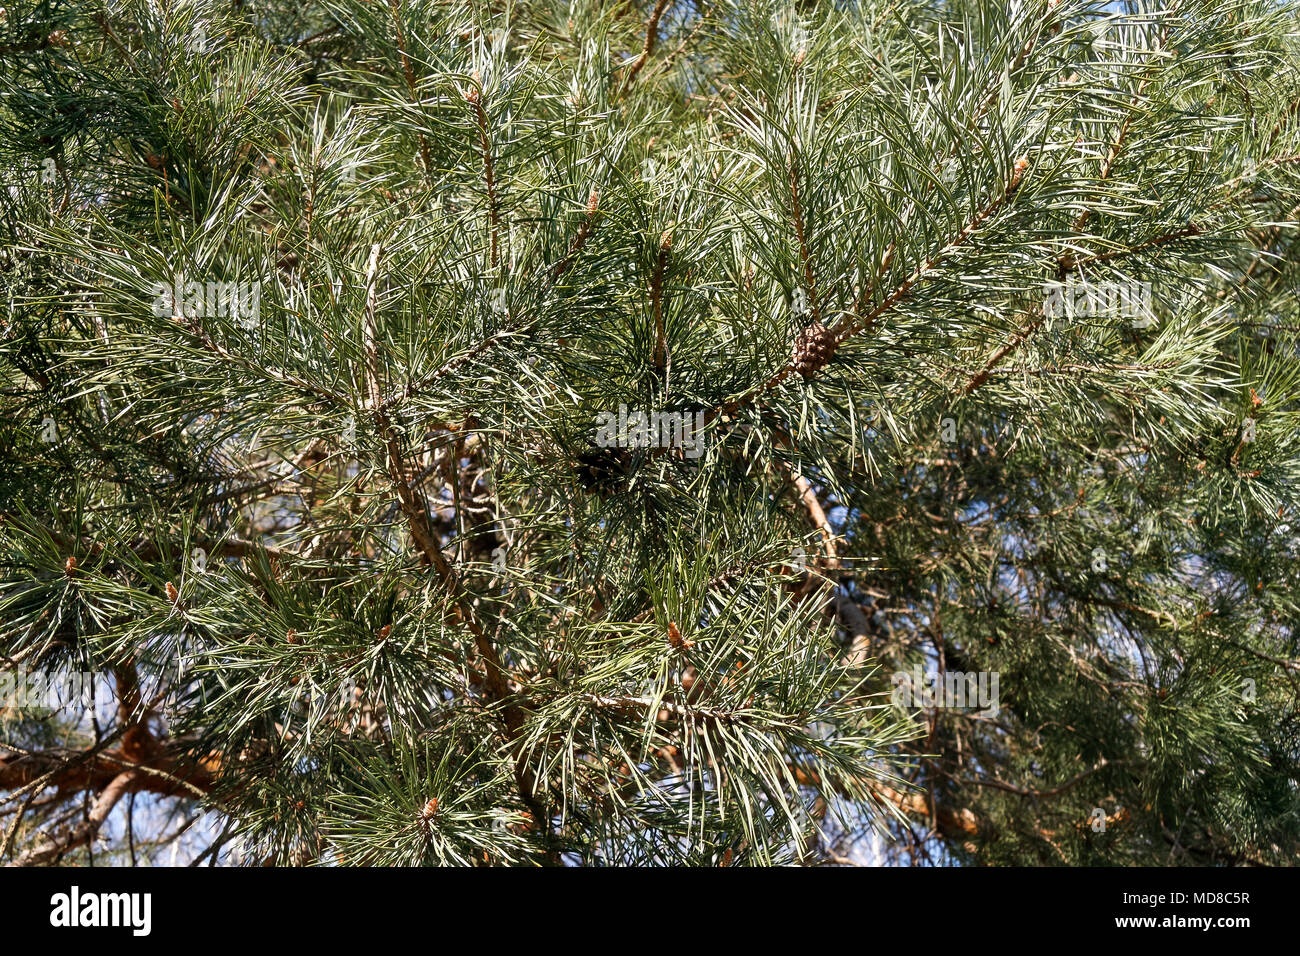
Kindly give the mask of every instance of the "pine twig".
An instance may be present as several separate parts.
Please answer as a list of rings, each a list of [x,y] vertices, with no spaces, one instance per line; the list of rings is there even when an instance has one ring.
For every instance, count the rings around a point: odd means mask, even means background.
[[[501,228],[494,159],[492,152],[488,118],[482,100],[482,93],[476,85],[464,92],[464,97],[473,110],[480,141],[488,206],[487,211],[487,218],[490,241],[490,264],[495,269],[499,262],[499,245]],[[478,83],[478,74],[474,80]]]
[[[653,361],[653,365],[663,388],[667,390],[668,372],[668,346],[663,314],[663,283],[673,243],[671,231],[664,231],[660,241],[655,266],[650,283],[650,295],[656,339]]]
[[[792,204],[792,216],[797,238],[801,265],[809,299],[809,306],[815,323],[821,321],[816,280],[811,256],[807,239],[805,217],[799,189],[799,157],[796,149],[791,159],[788,174],[788,180]]]
[[[634,62],[627,68],[627,72],[620,86],[619,93],[620,97],[624,94],[653,53],[657,43],[660,20],[668,5],[669,0],[657,0],[646,26],[646,39],[642,50]]]
[[[396,40],[404,77],[409,94],[414,102],[418,102],[419,98],[414,70],[409,57],[402,24],[399,0],[388,0],[396,34]],[[433,166],[427,138],[422,132],[416,135],[427,181],[432,185],[433,181]]]

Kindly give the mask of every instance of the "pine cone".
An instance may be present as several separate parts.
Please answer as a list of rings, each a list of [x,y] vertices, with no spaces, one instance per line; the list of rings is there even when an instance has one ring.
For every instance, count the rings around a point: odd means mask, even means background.
[[[578,454],[575,470],[579,481],[587,490],[595,492],[603,497],[622,490],[628,476],[628,470],[631,464],[631,456],[627,450],[620,448],[607,448],[593,447]]]
[[[835,352],[836,344],[834,336],[818,319],[797,334],[794,343],[792,365],[805,379],[809,379],[829,363]]]

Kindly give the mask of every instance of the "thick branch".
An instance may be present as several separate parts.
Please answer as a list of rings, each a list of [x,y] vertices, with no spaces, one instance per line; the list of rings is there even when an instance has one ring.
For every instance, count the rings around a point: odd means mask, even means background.
[[[38,865],[56,860],[71,850],[90,842],[121,798],[128,792],[138,775],[137,771],[129,770],[117,775],[100,793],[86,820],[67,833],[51,837],[22,854],[8,865],[17,867]]]

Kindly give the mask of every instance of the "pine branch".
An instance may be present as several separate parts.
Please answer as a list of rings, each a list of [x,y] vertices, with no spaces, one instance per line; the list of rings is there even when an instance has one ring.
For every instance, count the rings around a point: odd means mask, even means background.
[[[125,771],[114,778],[100,793],[83,824],[67,833],[53,837],[29,849],[6,866],[19,867],[39,865],[57,860],[72,850],[92,841],[109,815],[137,778],[136,771]]]
[[[799,155],[796,147],[793,152],[789,168],[789,184],[793,222],[795,227],[804,282],[807,289],[810,309],[815,323],[821,323],[820,309],[818,302],[817,285],[811,255],[808,247],[805,222],[799,189]]]
[[[625,93],[654,51],[657,42],[660,19],[668,6],[669,0],[656,0],[646,27],[646,39],[642,50],[633,63],[629,66],[619,89],[619,98]]]
[[[977,212],[975,216],[943,247],[935,251],[906,279],[869,312],[847,316],[831,327],[830,331],[837,346],[858,333],[869,330],[879,318],[908,296],[912,289],[942,263],[952,252],[966,244],[975,232],[1013,197],[1028,166],[1028,160],[1023,158],[1016,161],[1012,176],[1004,190]],[[728,415],[756,401],[777,387],[796,371],[796,365],[792,360],[761,383],[736,398],[720,404],[710,411],[710,416]]]
[[[465,91],[464,96],[473,111],[479,136],[487,200],[487,222],[490,239],[490,264],[494,270],[499,265],[499,240],[501,227],[494,162],[489,131],[489,122],[482,100],[482,91],[476,86]],[[478,83],[477,74],[474,81]]]
[[[654,269],[650,282],[650,297],[655,333],[655,346],[652,363],[662,388],[666,391],[668,387],[669,355],[663,315],[664,278],[673,242],[671,232],[665,231],[660,241]]]
[[[414,70],[409,57],[403,28],[401,22],[401,10],[399,0],[389,0],[389,6],[392,17],[403,74],[411,100],[417,104],[420,100]],[[427,181],[432,187],[433,181],[433,165],[429,146],[425,134],[420,132],[417,136],[421,159]]]

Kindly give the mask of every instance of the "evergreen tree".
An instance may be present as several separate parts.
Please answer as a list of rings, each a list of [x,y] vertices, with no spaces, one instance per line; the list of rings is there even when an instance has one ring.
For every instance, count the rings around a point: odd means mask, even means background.
[[[391,864],[1281,864],[1300,852],[1297,660],[1300,366],[1296,323],[1300,202],[1300,51],[1296,5],[1268,0],[946,0],[650,0],[487,3],[386,0],[12,0],[0,14],[1,307],[0,658],[8,688],[0,735],[0,856],[9,861]]]

